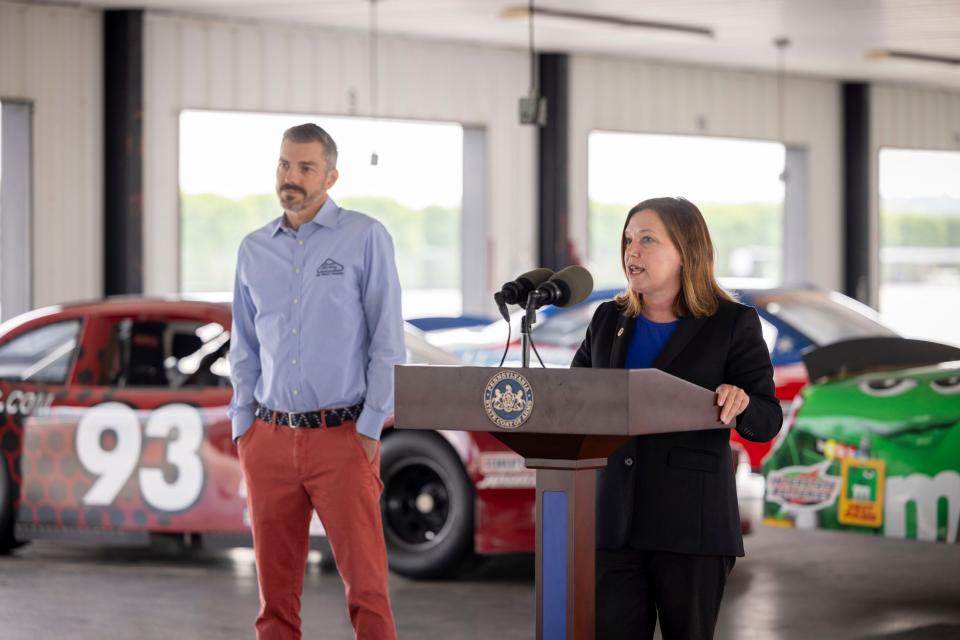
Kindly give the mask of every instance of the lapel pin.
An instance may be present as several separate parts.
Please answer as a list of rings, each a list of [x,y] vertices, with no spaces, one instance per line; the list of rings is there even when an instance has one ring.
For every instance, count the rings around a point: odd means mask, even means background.
[[[623,334],[624,330],[622,327],[618,330],[617,337],[621,337]]]

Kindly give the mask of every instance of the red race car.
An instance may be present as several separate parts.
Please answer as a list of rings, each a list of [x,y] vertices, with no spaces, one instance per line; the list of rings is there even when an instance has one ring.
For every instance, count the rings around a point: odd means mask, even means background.
[[[244,488],[226,411],[231,395],[227,357],[231,316],[227,304],[120,297],[103,302],[42,309],[11,320],[0,327],[0,553],[34,538],[93,539],[112,544],[146,544],[155,536],[175,536],[194,545],[229,546],[250,544]],[[522,460],[489,435],[458,432],[397,432],[387,424],[382,447],[383,515],[391,568],[410,577],[431,577],[451,573],[473,554],[529,551],[534,549],[534,474],[523,466]],[[415,328],[407,326],[408,362],[457,364],[454,357],[426,343]],[[312,527],[317,547],[323,548],[322,528],[316,517]]]

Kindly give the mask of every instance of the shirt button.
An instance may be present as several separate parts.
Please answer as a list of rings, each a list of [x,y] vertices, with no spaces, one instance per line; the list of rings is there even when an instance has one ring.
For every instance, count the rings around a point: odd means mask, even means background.
[[[296,365],[297,364],[297,360],[295,359],[293,359],[292,362],[293,365]]]
[[[624,460],[624,464],[629,467],[633,465],[633,459],[629,457]]]
[[[298,329],[294,328],[292,331],[292,333],[296,335],[297,333],[298,335]]]
[[[299,394],[299,390],[295,389],[293,391],[293,395],[295,395],[295,396]]]
[[[298,304],[299,303],[299,299],[298,298],[294,298],[293,301],[294,304]]]
[[[300,273],[300,268],[295,268],[295,273]]]
[[[304,244],[304,242],[302,239],[298,241],[299,246]]]

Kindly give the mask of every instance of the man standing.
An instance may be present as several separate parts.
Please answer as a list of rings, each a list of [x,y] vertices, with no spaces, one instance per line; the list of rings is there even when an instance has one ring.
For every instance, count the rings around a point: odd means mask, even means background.
[[[314,124],[302,124],[284,132],[276,177],[277,191],[284,213],[280,218],[246,236],[239,249],[233,304],[233,325],[230,358],[234,393],[230,413],[248,496],[261,601],[256,627],[258,640],[300,638],[300,603],[312,511],[316,510],[324,526],[344,583],[350,620],[360,640],[394,639],[397,635],[388,595],[386,554],[380,514],[379,441],[382,425],[393,409],[393,366],[406,360],[399,285],[391,237],[378,221],[357,212],[341,209],[326,193],[337,181],[337,146],[326,131]]]

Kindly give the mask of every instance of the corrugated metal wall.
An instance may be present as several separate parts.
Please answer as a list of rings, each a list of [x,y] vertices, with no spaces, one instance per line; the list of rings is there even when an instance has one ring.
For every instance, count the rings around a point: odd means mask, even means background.
[[[743,71],[721,70],[648,61],[636,61],[597,56],[575,56],[571,76],[571,233],[582,254],[587,242],[588,208],[587,179],[587,137],[592,130],[720,136],[765,140],[778,140],[778,88],[776,75]],[[838,82],[790,77],[786,84],[784,135],[786,144],[806,147],[808,153],[807,244],[805,279],[825,287],[838,288],[841,282],[841,206],[842,200],[840,95]],[[637,194],[638,199],[658,194]]]
[[[145,286],[148,293],[163,294],[178,291],[178,119],[180,110],[190,108],[335,115],[368,114],[368,40],[363,34],[299,28],[295,26],[259,25],[154,14],[147,14],[145,29]],[[383,117],[452,121],[485,127],[488,137],[490,238],[493,248],[490,287],[529,267],[535,259],[534,160],[534,130],[518,125],[517,98],[528,89],[526,57],[518,51],[382,37],[379,104]],[[479,238],[464,241],[485,242]]]
[[[960,92],[934,89],[905,85],[876,84],[871,89],[872,120],[871,133],[874,147],[878,150],[882,147],[895,147],[913,149],[948,150],[960,150]]]
[[[102,292],[103,217],[102,212],[102,17],[99,11],[49,6],[0,3],[0,99],[28,100],[33,106],[33,224],[34,306],[41,306],[71,300],[101,296]]]

